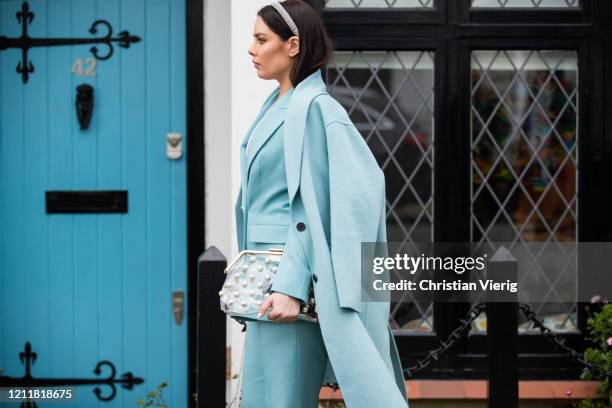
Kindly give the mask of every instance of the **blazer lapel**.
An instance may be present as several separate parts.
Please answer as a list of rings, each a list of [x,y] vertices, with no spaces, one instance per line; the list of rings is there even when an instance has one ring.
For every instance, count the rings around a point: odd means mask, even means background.
[[[267,141],[275,132],[283,122],[288,99],[292,96],[284,94],[282,100],[278,102],[278,110],[270,111],[265,119],[261,119],[257,127],[257,131],[250,143],[246,152],[246,177],[248,181],[251,165],[255,157],[259,151]],[[272,106],[267,109],[273,109],[276,107]],[[245,145],[248,144],[248,137]]]
[[[277,86],[268,96],[262,105],[258,114],[243,137],[241,144],[241,147],[246,147],[247,141],[248,143],[249,136],[255,126],[258,122],[268,106],[272,104],[275,100],[278,93],[280,89],[280,86]]]
[[[240,199],[240,208],[244,210],[246,206],[246,200],[247,170],[246,147],[249,137],[255,126],[259,121],[263,115],[267,107],[274,102],[276,96],[280,90],[280,86],[277,86],[268,96],[264,102],[261,109],[244,136],[240,146],[240,156],[241,180],[241,184],[238,198]]]

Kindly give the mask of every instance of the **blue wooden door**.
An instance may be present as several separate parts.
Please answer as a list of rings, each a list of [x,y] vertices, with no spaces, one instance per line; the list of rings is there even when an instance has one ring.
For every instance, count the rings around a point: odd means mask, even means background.
[[[119,383],[112,385],[75,385],[75,407],[136,407],[136,401],[163,381],[169,382],[162,394],[170,407],[187,407],[187,309],[184,301],[184,319],[178,323],[173,310],[173,292],[178,294],[175,304],[180,310],[180,293],[186,298],[186,150],[180,158],[170,159],[167,153],[167,134],[182,134],[182,146],[186,146],[185,1],[173,0],[29,0],[29,7],[34,16],[27,29],[31,38],[90,38],[106,36],[106,27],[99,24],[97,34],[89,33],[93,22],[102,18],[112,26],[114,38],[124,29],[141,40],[124,49],[113,43],[113,55],[107,60],[92,61],[91,45],[72,45],[29,49],[28,57],[34,68],[26,84],[15,70],[22,58],[21,49],[0,50],[0,367],[2,376],[23,377],[27,358],[20,357],[28,342],[37,357],[31,368],[32,377],[102,380],[112,375],[110,364],[101,364],[99,373],[93,372],[99,362],[106,360],[116,368],[115,381],[128,372],[145,381],[128,390]],[[46,213],[47,191],[100,191],[115,190],[127,192],[127,213]],[[19,37],[23,29],[15,14],[22,9],[22,1],[2,0],[0,4],[0,36]],[[94,87],[94,106],[89,127],[81,131],[75,107],[76,88],[83,83]],[[99,56],[110,53],[107,45],[97,44]],[[93,391],[99,386],[100,399]],[[109,402],[99,400],[113,396]]]

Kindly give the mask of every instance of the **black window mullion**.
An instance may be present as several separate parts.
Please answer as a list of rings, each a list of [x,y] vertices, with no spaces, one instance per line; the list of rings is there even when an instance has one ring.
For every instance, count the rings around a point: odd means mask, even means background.
[[[608,25],[612,25],[612,5],[610,1],[604,1],[603,4],[604,9],[602,14],[605,16],[604,20]]]
[[[605,118],[612,118],[612,103],[603,103],[612,100],[612,81],[611,77],[612,73],[612,37],[605,37],[600,43],[604,49],[605,63],[598,77],[601,77],[601,88],[605,90],[603,94],[598,92],[591,96],[591,100],[595,107],[602,107],[603,112],[603,124],[600,129],[595,129],[595,131],[599,131],[604,135],[604,139],[600,144],[601,150],[599,151],[596,170],[604,180],[612,180],[612,121],[606,121]],[[604,230],[600,234],[600,238],[604,241],[612,241],[612,216],[607,215],[600,224]],[[607,200],[600,199],[601,208],[609,207]],[[602,214],[608,214],[608,211],[603,210]],[[610,186],[609,182],[605,185]]]
[[[449,14],[449,18],[453,15],[456,19],[453,23],[460,24],[465,24],[469,23],[470,16],[469,15],[471,7],[471,0],[458,0],[454,1],[452,0],[448,0],[449,2],[448,7],[452,14]]]
[[[445,68],[447,79],[446,88],[441,88],[439,93],[444,95],[440,112],[436,116],[437,122],[445,122],[444,128],[435,136],[440,136],[440,143],[435,146],[441,148],[442,156],[436,161],[434,173],[440,176],[436,179],[438,190],[433,194],[439,194],[436,202],[440,207],[440,211],[434,212],[435,238],[435,242],[469,242],[470,236],[471,207],[470,202],[470,114],[470,89],[469,85],[470,71],[470,59],[468,46],[464,40],[454,38],[447,41],[448,51]],[[460,319],[465,318],[470,306],[469,302],[437,302],[434,323],[440,340],[445,340],[448,336],[460,323]],[[454,356],[466,351],[468,345],[464,338],[454,349]],[[456,365],[455,369],[459,370],[462,366]]]
[[[609,123],[604,120],[610,118],[612,104],[605,103],[612,95],[610,91],[610,82],[605,79],[612,73],[609,47],[611,43],[609,39],[601,38],[586,39],[581,44],[578,63],[579,67],[579,121],[578,125],[579,139],[578,161],[579,171],[578,189],[580,194],[578,208],[579,227],[578,232],[580,241],[609,241],[612,236],[609,231],[601,221],[602,215],[607,213],[606,208],[610,206],[601,198],[601,188],[610,184],[606,175],[606,167],[609,162],[605,160],[605,146],[610,140]]]

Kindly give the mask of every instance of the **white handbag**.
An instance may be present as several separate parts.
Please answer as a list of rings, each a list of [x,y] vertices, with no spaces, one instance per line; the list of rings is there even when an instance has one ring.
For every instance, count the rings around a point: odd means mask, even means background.
[[[219,293],[221,310],[242,324],[248,320],[271,321],[268,317],[267,313],[260,317],[257,317],[260,305],[270,293],[271,289],[283,251],[283,248],[272,248],[268,250],[242,250],[225,270],[227,276]],[[307,304],[304,305],[296,318],[310,322],[318,322],[313,288],[311,283]]]

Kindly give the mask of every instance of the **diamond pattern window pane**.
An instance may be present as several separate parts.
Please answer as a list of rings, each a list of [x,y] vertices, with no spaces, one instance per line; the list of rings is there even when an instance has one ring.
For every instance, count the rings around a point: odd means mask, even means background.
[[[559,242],[577,242],[577,176],[578,69],[576,51],[531,50],[493,51],[478,50],[472,53],[471,104],[471,125],[472,207],[471,240],[486,245],[495,242],[512,242],[518,244],[535,240],[560,250]],[[557,302],[554,275],[559,276],[560,271],[545,271],[547,262],[534,253],[532,262],[546,282],[546,287],[551,288],[547,303],[532,306],[540,317],[544,317],[550,329],[558,331],[576,331],[576,304]],[[565,259],[565,268],[575,268],[576,257],[562,251],[558,254]],[[534,329],[525,321],[518,330],[527,331]],[[486,327],[486,322],[482,322],[472,329],[479,332]]]
[[[477,8],[579,8],[579,0],[472,0],[472,7]]]
[[[380,51],[369,52],[355,51],[337,51],[328,66],[326,76],[329,93],[344,106],[353,122],[369,145],[386,177],[387,211],[387,235],[390,242],[402,242],[409,249],[414,242],[430,242],[433,238],[433,174],[434,158],[433,143],[434,97],[433,93],[434,77],[434,54],[428,51],[412,51],[408,52]],[[406,291],[406,297],[402,302],[392,303],[390,321],[393,329],[408,332],[431,332],[433,327],[433,304],[426,298],[421,299]]]
[[[433,0],[325,0],[325,7],[328,8],[433,8]]]

